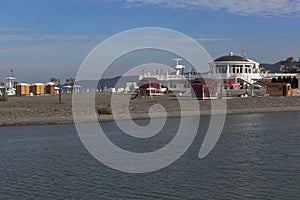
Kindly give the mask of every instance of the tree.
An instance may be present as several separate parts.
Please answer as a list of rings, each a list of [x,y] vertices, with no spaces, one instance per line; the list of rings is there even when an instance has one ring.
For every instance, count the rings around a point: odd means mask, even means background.
[[[286,80],[287,82],[288,83],[292,84],[292,80],[291,76],[288,76]]]
[[[61,97],[62,90],[62,86],[59,78],[51,77],[50,80],[50,82],[56,83],[55,84],[59,89],[59,104],[63,103],[62,102]]]
[[[277,81],[277,79],[276,78],[272,78],[271,83],[276,83]]]
[[[292,57],[288,57],[285,61],[286,64],[289,64],[293,62],[294,58]]]
[[[282,78],[280,77],[278,77],[277,82],[280,83],[282,82]]]
[[[70,85],[71,87],[71,93],[73,93],[73,91],[75,83],[75,78],[67,78],[65,84],[63,85]]]
[[[265,68],[261,67],[260,69],[260,73],[266,73],[266,72]]]
[[[58,79],[54,77],[51,77],[50,80],[50,82],[57,83]]]
[[[285,77],[284,76],[281,82],[286,83],[287,82],[287,78]]]
[[[298,80],[295,76],[292,80],[291,86],[293,87],[291,88],[298,88]]]
[[[299,70],[298,69],[294,67],[290,67],[289,69],[288,67],[288,72],[291,73],[295,73]]]

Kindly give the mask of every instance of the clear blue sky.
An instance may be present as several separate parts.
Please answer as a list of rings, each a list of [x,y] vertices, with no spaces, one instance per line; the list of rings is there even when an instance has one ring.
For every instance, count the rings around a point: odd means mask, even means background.
[[[240,54],[243,49],[247,50],[248,57],[261,62],[273,63],[291,56],[297,59],[300,57],[300,0],[274,0],[270,1],[256,0],[241,1],[235,0],[189,0],[85,0],[7,0],[0,3],[0,81],[10,74],[10,68],[14,69],[14,73],[19,81],[32,83],[36,81],[46,82],[53,76],[62,78],[74,77],[81,63],[87,54],[99,43],[112,35],[129,29],[148,26],[169,28],[183,33],[198,40],[206,49],[213,58],[232,52]]]

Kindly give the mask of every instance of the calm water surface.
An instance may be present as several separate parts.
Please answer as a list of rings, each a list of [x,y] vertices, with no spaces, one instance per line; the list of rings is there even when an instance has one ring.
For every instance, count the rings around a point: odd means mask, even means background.
[[[198,153],[210,118],[205,117],[201,118],[201,127],[194,142],[186,153],[178,160],[166,168],[155,172],[144,174],[132,174],[124,173],[108,168],[93,158],[87,151],[81,143],[73,125],[53,126],[9,127],[0,128],[0,199],[155,199],[300,199],[300,112],[295,112],[283,113],[258,114],[244,115],[232,115],[227,117],[225,127],[220,139],[213,151],[205,159],[198,159]],[[114,123],[102,123],[109,138],[124,149],[135,151],[147,151],[162,147],[171,140],[178,125],[180,119],[169,119],[164,131],[151,139],[134,139],[122,133]],[[147,121],[143,120],[138,124],[147,124]]]

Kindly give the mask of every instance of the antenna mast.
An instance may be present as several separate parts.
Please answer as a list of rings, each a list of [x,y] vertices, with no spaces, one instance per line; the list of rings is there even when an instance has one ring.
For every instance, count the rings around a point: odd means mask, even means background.
[[[176,61],[176,65],[179,65],[179,61],[183,61],[182,60],[181,58],[176,58],[172,60]]]
[[[247,54],[247,50],[242,50],[243,57],[246,61]]]

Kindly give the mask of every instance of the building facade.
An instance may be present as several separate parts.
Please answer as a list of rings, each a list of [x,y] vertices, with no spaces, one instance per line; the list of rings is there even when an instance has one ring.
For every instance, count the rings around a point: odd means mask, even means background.
[[[229,55],[223,56],[216,59],[211,63],[209,63],[210,67],[210,70],[212,75],[216,74],[221,75],[222,79],[226,80],[227,81],[232,81],[236,83],[240,83],[243,86],[249,85],[253,85],[257,80],[261,80],[264,76],[260,68],[260,64],[257,62],[246,58],[245,56],[243,57],[235,55],[231,52]]]

